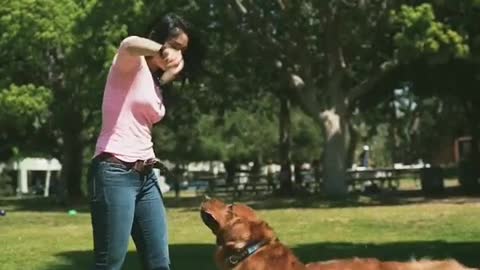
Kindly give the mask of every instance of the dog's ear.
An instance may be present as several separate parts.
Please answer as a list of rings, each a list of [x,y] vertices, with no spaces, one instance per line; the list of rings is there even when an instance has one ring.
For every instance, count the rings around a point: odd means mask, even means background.
[[[254,220],[258,220],[258,218],[254,210],[248,206],[244,204],[235,204],[233,208],[233,214],[236,216],[245,220],[253,221]]]

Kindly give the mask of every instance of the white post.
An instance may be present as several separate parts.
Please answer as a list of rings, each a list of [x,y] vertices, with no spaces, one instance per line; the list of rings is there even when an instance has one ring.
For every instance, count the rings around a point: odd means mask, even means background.
[[[52,171],[48,170],[46,172],[45,186],[44,193],[44,197],[49,197],[50,182],[51,176],[51,172]]]
[[[28,193],[28,170],[21,168],[19,168],[18,177],[18,188],[20,192],[21,193],[23,194]]]
[[[18,169],[17,174],[17,186],[16,190],[17,196],[21,196],[22,194],[21,187],[22,189],[22,184],[21,177],[22,179],[21,170]]]

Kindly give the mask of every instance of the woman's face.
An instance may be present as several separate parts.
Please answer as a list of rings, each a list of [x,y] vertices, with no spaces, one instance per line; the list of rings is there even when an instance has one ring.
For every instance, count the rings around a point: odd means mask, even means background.
[[[177,50],[179,50],[183,52],[187,49],[189,41],[189,38],[187,34],[183,31],[179,29],[177,34],[173,36],[169,38],[168,38],[165,45],[166,45]]]

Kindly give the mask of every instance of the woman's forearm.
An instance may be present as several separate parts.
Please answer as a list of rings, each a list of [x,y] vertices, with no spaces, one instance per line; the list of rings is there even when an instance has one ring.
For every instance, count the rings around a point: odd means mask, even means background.
[[[158,53],[161,48],[162,48],[162,44],[160,44],[152,40],[136,36],[131,36],[124,39],[121,44],[121,48],[123,48],[131,54],[137,56],[152,56]]]

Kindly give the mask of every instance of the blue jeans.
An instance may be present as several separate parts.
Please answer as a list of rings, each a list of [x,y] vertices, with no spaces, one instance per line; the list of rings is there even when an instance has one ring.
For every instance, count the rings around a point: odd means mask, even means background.
[[[94,244],[95,270],[120,270],[128,251],[129,237],[132,236],[144,270],[169,270],[169,259],[166,215],[161,192],[158,185],[156,176],[153,172],[143,175],[120,164],[103,161],[98,161],[94,159],[91,164],[89,181],[90,201]]]

